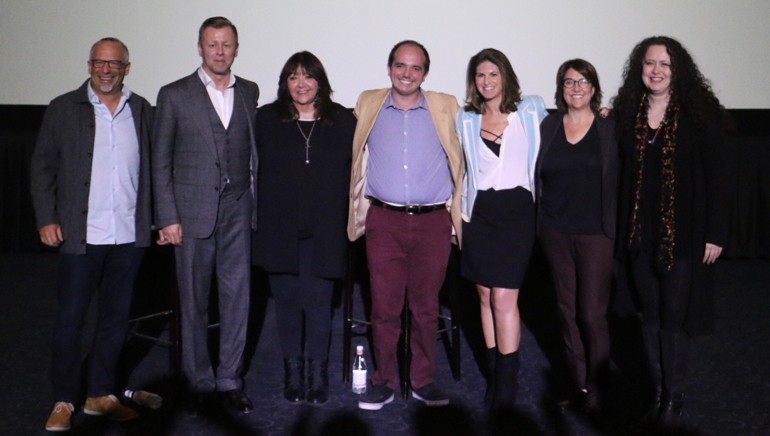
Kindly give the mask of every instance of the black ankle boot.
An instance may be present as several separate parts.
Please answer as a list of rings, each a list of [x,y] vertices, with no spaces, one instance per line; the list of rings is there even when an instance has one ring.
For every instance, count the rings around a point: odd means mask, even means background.
[[[487,406],[491,406],[493,402],[495,394],[495,371],[497,355],[497,347],[490,348],[487,348],[485,353],[487,374],[485,374],[487,381],[487,386],[484,398],[484,404]]]
[[[320,405],[326,403],[328,398],[328,360],[320,361],[310,359],[307,361],[308,365],[308,383],[307,402],[316,405]]]
[[[662,387],[659,385],[655,387],[653,396],[651,400],[643,411],[641,418],[643,426],[649,428],[654,427],[657,423],[660,414],[661,406]]]
[[[284,393],[285,400],[296,403],[304,401],[305,397],[304,378],[304,360],[301,356],[296,358],[284,359],[285,380]]]
[[[520,365],[518,351],[504,355],[500,354],[498,350],[495,366],[495,394],[493,404],[493,409],[510,409],[514,408],[518,387],[518,383],[517,379]]]
[[[684,393],[677,393],[669,395],[664,394],[661,400],[658,422],[659,426],[668,427],[675,426],[680,422],[682,414],[684,401],[685,397]]]

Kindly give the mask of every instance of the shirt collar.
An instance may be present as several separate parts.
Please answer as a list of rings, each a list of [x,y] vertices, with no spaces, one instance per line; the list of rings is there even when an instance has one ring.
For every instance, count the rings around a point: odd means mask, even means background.
[[[198,73],[199,77],[205,86],[208,87],[210,86],[216,88],[215,84],[209,75],[205,71],[202,67],[198,67]],[[235,75],[231,72],[229,76],[228,88],[232,88],[234,86],[236,79]]]
[[[428,110],[427,102],[421,88],[420,91],[420,98],[419,103],[415,106],[407,110],[420,109]],[[392,95],[392,89],[388,94],[388,96],[384,103],[383,108],[392,108],[399,109],[394,105]]]
[[[102,104],[101,101],[94,91],[92,87],[92,83],[90,80],[87,87],[87,93],[89,101],[94,105],[98,104]],[[122,95],[121,101],[125,101],[129,99],[133,92],[123,83],[121,91]]]

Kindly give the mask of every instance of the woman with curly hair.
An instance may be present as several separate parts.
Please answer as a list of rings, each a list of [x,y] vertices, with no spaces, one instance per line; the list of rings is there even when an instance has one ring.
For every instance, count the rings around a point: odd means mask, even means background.
[[[705,333],[713,327],[713,304],[710,286],[714,263],[720,255],[727,239],[728,221],[726,202],[728,184],[724,153],[723,108],[687,50],[678,41],[666,36],[654,36],[641,41],[633,50],[625,66],[622,85],[613,101],[613,113],[616,118],[623,165],[623,174],[620,200],[618,241],[631,271],[642,318],[642,336],[656,390],[652,409],[661,425],[671,424],[681,416],[684,402],[684,378],[687,368],[688,336]]]

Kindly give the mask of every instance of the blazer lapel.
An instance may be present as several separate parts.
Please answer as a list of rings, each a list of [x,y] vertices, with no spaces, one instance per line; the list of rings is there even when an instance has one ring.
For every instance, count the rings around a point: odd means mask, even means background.
[[[360,123],[365,126],[367,126],[364,143],[368,142],[369,135],[374,126],[376,119],[380,112],[386,99],[389,96],[390,88],[379,91],[371,95],[370,100],[361,107],[365,109],[364,113],[358,114]]]

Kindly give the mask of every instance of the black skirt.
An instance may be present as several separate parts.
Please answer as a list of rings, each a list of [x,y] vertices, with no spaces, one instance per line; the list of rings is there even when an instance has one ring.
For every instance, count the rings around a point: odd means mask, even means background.
[[[531,192],[521,187],[499,191],[492,189],[478,192],[473,208],[471,222],[463,222],[463,240],[461,262],[461,272],[463,276],[473,282],[484,286],[517,289],[521,287],[534,248],[536,228],[535,217],[535,208]]]

